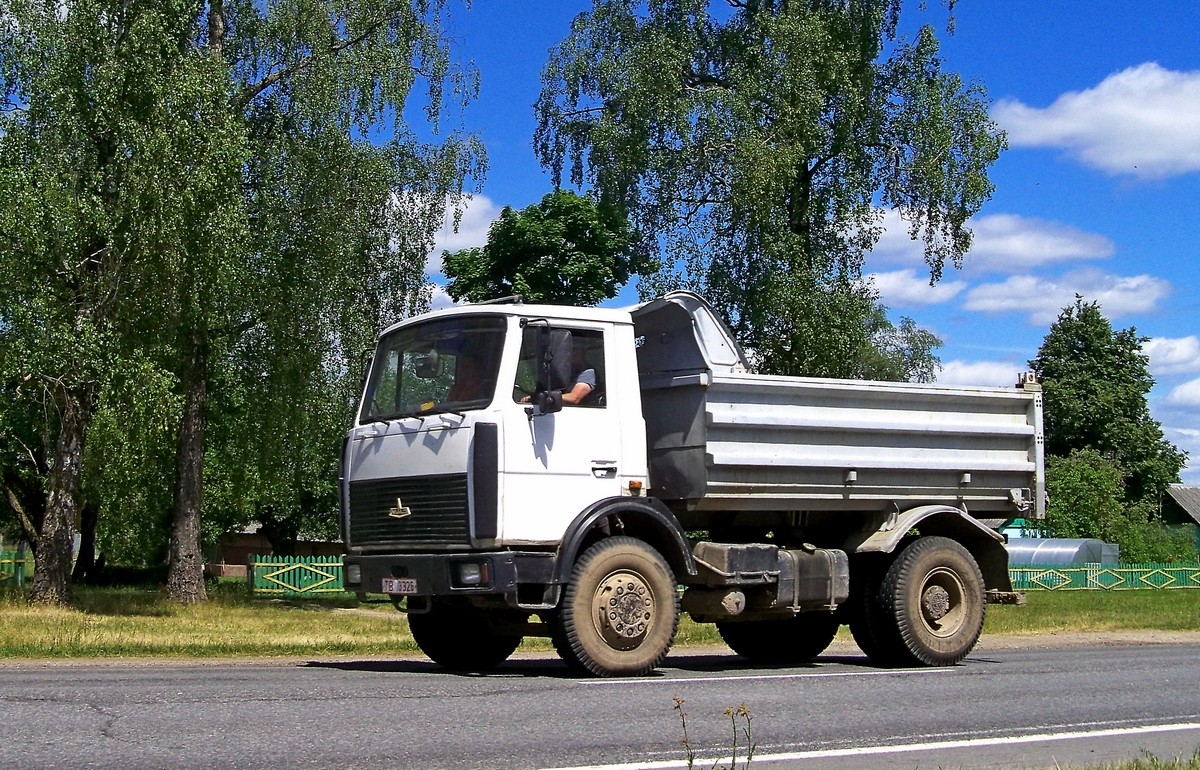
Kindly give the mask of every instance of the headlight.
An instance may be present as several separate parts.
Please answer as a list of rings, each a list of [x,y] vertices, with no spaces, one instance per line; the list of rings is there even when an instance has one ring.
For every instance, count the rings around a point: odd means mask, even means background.
[[[362,580],[361,574],[361,565],[357,564],[350,564],[345,566],[344,575],[344,581],[346,584],[355,585],[361,584]]]
[[[464,587],[485,586],[489,584],[490,580],[489,570],[487,562],[462,562],[457,565],[457,585]]]

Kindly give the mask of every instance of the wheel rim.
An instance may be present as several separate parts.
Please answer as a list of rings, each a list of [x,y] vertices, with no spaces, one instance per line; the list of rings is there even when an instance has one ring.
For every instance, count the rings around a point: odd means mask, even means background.
[[[637,573],[626,570],[619,570],[610,574],[600,582],[594,594],[592,615],[597,632],[609,647],[618,650],[628,650],[636,648],[642,643],[653,626],[655,617],[655,603],[653,593],[647,582]]]
[[[945,568],[938,568],[931,571],[922,582],[920,593],[920,615],[922,623],[929,633],[941,638],[951,637],[961,630],[967,618],[964,583],[955,571]]]

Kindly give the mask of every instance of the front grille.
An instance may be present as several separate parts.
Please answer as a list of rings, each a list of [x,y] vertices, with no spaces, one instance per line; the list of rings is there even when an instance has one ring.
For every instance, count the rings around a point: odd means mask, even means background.
[[[444,475],[352,482],[349,491],[350,514],[349,519],[350,546],[355,548],[386,546],[470,546],[467,474],[448,474]],[[398,518],[388,511],[396,512],[398,499],[410,513]]]

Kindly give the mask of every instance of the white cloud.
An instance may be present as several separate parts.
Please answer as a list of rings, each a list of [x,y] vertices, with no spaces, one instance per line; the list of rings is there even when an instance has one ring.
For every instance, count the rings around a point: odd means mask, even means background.
[[[1166,438],[1179,448],[1187,452],[1189,456],[1189,463],[1181,472],[1181,481],[1186,484],[1200,485],[1200,464],[1196,463],[1200,455],[1200,429],[1188,428],[1176,428],[1164,426],[1163,430]]]
[[[1193,336],[1179,338],[1152,338],[1143,344],[1143,352],[1149,356],[1151,372],[1156,375],[1174,374],[1200,371],[1200,338]]]
[[[970,222],[974,233],[973,245],[967,256],[970,265],[984,269],[1001,272],[1012,272],[1049,264],[1077,260],[1104,258],[1111,256],[1115,249],[1111,240],[1101,235],[1090,233],[1057,222],[1006,214],[983,216]]]
[[[1015,386],[1019,373],[1028,369],[1027,365],[998,361],[983,361],[969,362],[957,360],[943,363],[941,372],[937,376],[936,381],[941,384],[960,385]]]
[[[446,291],[444,286],[439,285],[435,285],[431,299],[430,310],[438,310],[454,306],[456,304]]]
[[[1200,71],[1171,71],[1151,61],[1110,75],[1093,88],[1063,94],[1046,108],[1035,108],[1011,99],[997,103],[991,115],[1008,133],[1012,146],[1060,148],[1085,164],[1111,174],[1147,179],[1158,179],[1200,170]]]
[[[1163,402],[1171,406],[1192,407],[1200,407],[1200,377],[1184,383],[1172,389]]]
[[[464,211],[456,231],[454,225],[454,212],[452,206],[447,205],[443,226],[436,236],[434,247],[430,254],[426,270],[430,274],[441,273],[441,255],[444,250],[454,251],[459,249],[481,247],[486,243],[489,228],[502,209],[485,195],[474,195],[464,200]]]
[[[1130,314],[1150,311],[1170,293],[1170,283],[1151,275],[1117,276],[1092,270],[1080,270],[1055,278],[1031,276],[1013,276],[1002,282],[977,286],[967,293],[964,305],[965,310],[992,313],[1013,312],[1027,314],[1029,323],[1039,325],[1053,323],[1063,308],[1073,304],[1075,295],[1082,295],[1086,301],[1097,301],[1106,317],[1113,319]]]
[[[952,299],[966,287],[966,283],[961,281],[942,281],[931,287],[927,277],[918,276],[913,269],[897,271],[870,274],[867,277],[881,294],[883,304],[890,307],[897,306],[921,306],[946,302]]]
[[[1088,232],[1057,222],[1009,214],[995,214],[975,218],[968,223],[973,235],[973,244],[965,259],[967,270],[1012,273],[1040,266],[1077,260],[1107,258],[1115,252],[1113,241],[1104,236]],[[890,262],[918,263],[924,260],[922,243],[909,239],[907,225],[895,210],[884,214],[885,232],[872,254]]]

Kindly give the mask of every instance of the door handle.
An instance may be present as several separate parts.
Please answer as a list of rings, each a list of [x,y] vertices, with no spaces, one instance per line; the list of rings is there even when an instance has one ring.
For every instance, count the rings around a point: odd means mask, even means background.
[[[592,473],[597,478],[614,478],[616,475],[618,470],[616,464],[596,464],[594,463],[592,467]]]

